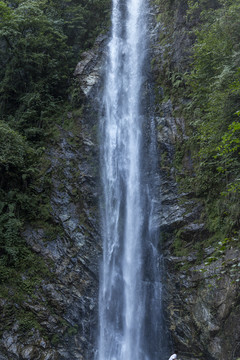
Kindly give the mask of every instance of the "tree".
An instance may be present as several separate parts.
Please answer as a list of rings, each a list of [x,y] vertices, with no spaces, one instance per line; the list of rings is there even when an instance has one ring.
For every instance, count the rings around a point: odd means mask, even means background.
[[[40,128],[44,126],[44,122],[47,122],[59,102],[62,101],[66,94],[66,82],[69,76],[68,60],[71,56],[71,49],[66,43],[67,38],[62,29],[63,23],[58,19],[52,19],[44,13],[45,1],[29,1],[21,2],[16,8],[10,9],[2,2],[3,15],[0,27],[0,41],[1,45],[0,60],[1,69],[0,72],[0,115],[5,119],[9,121],[21,131],[31,128]]]

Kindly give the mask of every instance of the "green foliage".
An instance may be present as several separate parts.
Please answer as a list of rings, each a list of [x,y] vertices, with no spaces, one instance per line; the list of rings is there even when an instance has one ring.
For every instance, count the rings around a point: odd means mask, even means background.
[[[59,342],[60,340],[59,336],[60,335],[54,334],[51,339],[51,341],[52,345],[56,346]]]
[[[240,193],[240,182],[239,173],[240,163],[239,159],[240,151],[240,122],[234,121],[229,125],[227,130],[222,137],[220,144],[217,148],[217,155],[214,156],[221,164],[217,169],[219,173],[223,173],[229,180],[226,185],[226,189],[222,193],[223,195],[227,195],[231,194]],[[239,115],[239,112],[236,113]]]
[[[109,0],[77,1],[72,0],[58,1],[54,0],[50,1],[19,0],[14,6],[11,1],[0,1],[0,116],[33,141],[41,139],[44,133],[41,129],[51,126],[61,104],[66,100],[70,83],[69,79],[78,60],[79,53],[91,45],[100,31],[104,29],[109,8]]]
[[[204,267],[199,271],[206,272],[208,266],[212,264],[216,266],[220,271],[216,280],[220,280],[223,275],[227,273],[230,278],[232,279],[232,283],[236,283],[240,281],[239,275],[240,263],[238,258],[229,258],[225,256],[228,250],[234,247],[239,246],[239,232],[235,232],[232,236],[228,238],[224,238],[216,244],[214,253],[207,257],[204,263]],[[220,258],[221,262],[216,263]],[[218,275],[212,275],[215,277]]]
[[[0,170],[1,168],[0,179],[1,187],[4,188],[9,187],[10,181],[16,182],[16,180],[22,184],[27,182],[28,178],[34,175],[36,171],[32,166],[33,158],[39,154],[41,150],[37,151],[30,147],[22,136],[17,132],[12,129],[4,122],[0,122]],[[14,180],[12,175],[14,174]]]
[[[78,325],[76,325],[69,327],[67,330],[67,332],[69,336],[73,336],[77,334],[78,332]]]
[[[22,136],[17,133],[13,130],[6,124],[0,122],[0,164],[1,168],[9,170],[9,167],[20,168],[24,165],[24,160],[26,153],[26,147]]]
[[[21,132],[27,128],[41,128],[47,120],[56,110],[57,105],[65,95],[66,82],[69,75],[68,60],[72,54],[66,43],[67,38],[62,31],[60,21],[49,17],[44,12],[44,2],[29,1],[24,1],[19,3],[18,7],[11,9],[11,15],[2,22],[0,26],[0,41],[2,44],[0,55],[0,63],[1,65],[0,76],[1,83],[0,88],[0,113],[6,119],[16,126]]]
[[[175,255],[180,257],[189,255],[188,254],[188,249],[186,247],[187,244],[186,243],[181,237],[181,230],[179,230],[176,234],[175,239],[173,244],[174,252]]]
[[[27,249],[21,236],[21,232],[26,221],[32,221],[36,218],[41,221],[49,222],[51,209],[49,202],[49,192],[51,185],[48,178],[40,173],[40,168],[44,150],[40,147],[42,138],[53,129],[55,120],[68,95],[69,79],[78,59],[79,53],[89,47],[107,22],[110,2],[106,0],[79,1],[73,0],[50,1],[20,0],[13,2],[6,0],[0,2],[0,120],[0,175],[0,222],[1,272],[3,281],[8,278],[7,273],[21,262]],[[35,191],[41,187],[44,191]]]
[[[3,122],[0,122],[0,182],[1,186],[0,193],[0,254],[0,282],[8,279],[10,270],[8,268],[4,273],[4,268],[9,266],[18,265],[26,256],[26,250],[20,233],[23,223],[23,214],[32,211],[32,202],[26,189],[37,172],[33,159],[35,152],[26,142],[23,137]]]
[[[191,137],[189,142],[194,161],[195,176],[192,180],[192,188],[196,194],[205,200],[209,230],[226,236],[239,226],[240,157],[240,136],[239,108],[240,100],[240,56],[240,24],[239,20],[240,14],[240,6],[239,1],[235,0],[228,1],[220,0],[212,3],[204,1],[190,1],[188,14],[193,19],[197,13],[200,17],[200,25],[195,28],[196,41],[193,50],[192,72],[187,76],[187,83],[191,91],[191,102],[187,109],[186,116]]]
[[[18,314],[19,322],[19,328],[20,332],[26,332],[34,328],[40,330],[41,330],[41,326],[39,324],[36,320],[36,318],[32,312],[26,312],[22,311],[22,312]]]
[[[174,165],[179,186],[181,192],[190,194],[204,205],[203,221],[209,233],[208,237],[201,242],[190,244],[187,250],[191,248],[197,250],[199,257],[196,262],[201,262],[206,255],[201,249],[205,246],[216,245],[216,257],[220,257],[222,253],[218,249],[218,243],[234,238],[234,234],[239,231],[240,225],[240,100],[240,6],[239,0],[189,0],[183,3],[189,7],[186,9],[175,0],[164,1],[156,0],[159,11],[158,21],[164,24],[160,37],[160,41],[163,51],[163,56],[154,59],[153,66],[156,73],[157,67],[161,68],[157,80],[156,100],[160,102],[171,100],[177,117],[184,116],[186,125],[185,131],[188,136],[176,141]],[[180,229],[175,235],[173,246],[175,254],[183,257],[186,249],[184,239]],[[181,48],[183,54],[176,62],[176,57],[172,55],[173,48],[178,49],[177,40],[182,41]],[[191,63],[187,54],[188,50],[192,50]],[[188,47],[189,42],[194,42],[193,48]],[[178,26],[179,19],[183,20],[183,24]],[[230,244],[236,246],[237,240]],[[188,160],[191,156],[191,162],[190,167]],[[159,87],[165,90],[160,92]],[[182,13],[186,10],[185,17]],[[183,31],[188,31],[186,36]],[[199,248],[194,247],[200,244]]]
[[[110,8],[111,0],[94,0],[90,1],[86,0],[66,0],[62,1],[56,0],[52,0],[51,5],[55,10],[60,18],[64,20],[64,33],[68,36],[67,44],[73,47],[74,54],[79,56],[79,52],[91,47],[95,39],[99,33],[106,30],[110,16]]]
[[[27,272],[32,279],[32,286],[36,287],[36,276],[46,274],[46,267],[40,258],[34,254],[27,245],[21,234],[25,221],[31,222],[37,218],[46,221],[50,220],[50,211],[48,203],[48,196],[49,186],[38,169],[43,150],[39,148],[38,150],[32,148],[22,135],[16,131],[11,129],[6,123],[0,121],[0,182],[1,186],[0,191],[0,284],[11,284],[23,273]],[[19,289],[23,286],[22,292],[28,293],[29,286],[26,287],[26,282],[21,281],[15,285]],[[41,186],[45,189],[41,194],[36,193],[35,188]]]
[[[0,1],[0,18],[2,22],[10,20],[12,12],[11,11],[10,7],[8,7],[8,6],[4,1]]]
[[[9,300],[3,311],[7,322],[2,324],[1,330],[11,326],[12,319],[17,319],[21,330],[25,332],[34,328],[42,331],[34,314],[21,305],[30,297],[34,299],[42,280],[52,277],[50,269],[52,264],[48,264],[28,247],[22,233],[28,223],[45,229],[45,240],[50,241],[62,234],[62,229],[54,223],[51,214],[50,196],[51,190],[51,176],[47,171],[50,165],[44,154],[49,135],[56,137],[56,122],[62,121],[62,114],[69,110],[68,98],[71,88],[71,76],[81,53],[92,45],[97,35],[104,30],[109,18],[110,0],[4,0],[0,0],[0,297]],[[76,93],[72,106],[77,106],[77,115],[81,115],[82,101]],[[74,335],[78,329],[69,327],[69,334]],[[70,130],[73,125],[70,121],[65,126]],[[59,339],[53,337],[52,342],[57,343]]]

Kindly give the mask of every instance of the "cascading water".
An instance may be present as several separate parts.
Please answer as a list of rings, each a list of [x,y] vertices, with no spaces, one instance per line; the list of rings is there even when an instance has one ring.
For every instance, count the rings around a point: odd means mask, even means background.
[[[147,7],[146,0],[113,0],[112,19],[112,35],[108,47],[108,59],[105,82],[104,103],[104,116],[102,120],[101,137],[102,141],[101,160],[104,201],[102,208],[103,234],[103,261],[100,282],[99,309],[99,324],[100,330],[97,360],[160,360],[162,322],[161,299],[161,284],[158,278],[159,270],[159,258],[156,249],[156,244],[158,237],[157,227],[154,223],[154,173],[155,169],[143,165],[144,161],[155,165],[154,157],[154,144],[147,148],[144,144],[143,129],[146,121],[143,115],[142,94],[144,78],[143,71],[147,51],[146,46],[147,30],[146,19]]]

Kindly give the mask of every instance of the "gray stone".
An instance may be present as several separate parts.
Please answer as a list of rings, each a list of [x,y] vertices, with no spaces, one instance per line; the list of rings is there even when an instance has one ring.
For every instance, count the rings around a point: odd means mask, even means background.
[[[6,360],[74,360],[93,359],[95,343],[91,329],[96,326],[96,315],[98,299],[98,265],[101,252],[100,242],[99,215],[97,200],[99,192],[99,179],[95,176],[98,171],[98,153],[95,127],[97,119],[97,115],[95,110],[98,106],[98,100],[94,93],[100,90],[102,58],[104,55],[105,37],[100,37],[97,41],[94,49],[84,55],[84,60],[78,67],[75,73],[81,83],[83,95],[88,97],[89,105],[84,113],[76,120],[82,132],[74,134],[58,126],[59,138],[45,151],[51,163],[46,172],[51,179],[52,188],[51,197],[51,212],[53,220],[50,229],[50,236],[48,227],[37,228],[32,225],[27,225],[23,233],[27,243],[49,267],[49,273],[43,281],[37,284],[33,294],[29,295],[21,305],[20,309],[32,314],[47,336],[43,337],[35,328],[20,334],[17,322],[13,318],[9,331],[4,333],[0,342],[0,359]],[[10,296],[8,300],[0,299],[0,310],[11,301]],[[68,113],[67,118],[72,120],[74,113]],[[28,281],[27,271],[22,280]]]
[[[240,353],[239,338],[240,334],[239,283],[234,281],[234,271],[230,272],[229,264],[239,262],[239,253],[234,250],[225,252],[225,256],[209,265],[206,258],[216,253],[214,245],[200,249],[192,249],[191,244],[196,244],[209,236],[202,215],[202,205],[193,198],[194,194],[188,193],[180,193],[175,179],[176,175],[186,178],[190,173],[194,177],[192,160],[190,154],[186,154],[184,158],[181,173],[176,171],[173,166],[175,145],[183,143],[187,138],[185,131],[184,119],[173,115],[178,109],[167,96],[164,88],[160,86],[155,87],[155,93],[164,99],[163,103],[157,106],[155,118],[156,122],[161,182],[159,189],[159,199],[161,196],[161,205],[157,206],[158,212],[158,221],[163,234],[163,247],[167,270],[164,295],[164,301],[168,306],[169,318],[168,322],[174,344],[179,350],[181,360],[199,359],[206,360],[212,359],[221,360],[235,359]],[[161,14],[162,8],[154,2],[151,19],[151,50],[153,59],[152,74],[158,85],[165,69],[171,69],[172,73],[183,73],[189,71],[191,47],[194,39],[191,35],[191,24],[186,21],[187,1],[172,1],[171,25],[165,24],[155,20],[157,14]],[[177,257],[173,255],[175,236],[176,232],[191,251],[187,256]],[[189,99],[183,97],[177,100],[186,107],[189,103]],[[200,250],[202,259],[200,264]]]
[[[106,41],[107,37],[101,34],[97,39],[97,40],[93,49],[87,51],[82,54],[82,60],[78,64],[73,75],[79,80],[79,84],[84,96],[88,97],[91,96],[92,90],[98,86],[101,79],[101,74],[103,63],[103,48]]]

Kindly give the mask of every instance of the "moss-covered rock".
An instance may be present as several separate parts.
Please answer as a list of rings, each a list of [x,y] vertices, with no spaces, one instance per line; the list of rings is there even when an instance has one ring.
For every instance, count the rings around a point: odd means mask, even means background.
[[[161,177],[161,207],[159,221],[162,230],[161,246],[165,255],[168,274],[166,280],[165,303],[168,308],[169,318],[169,328],[172,334],[173,344],[179,350],[181,359],[237,359],[240,350],[238,341],[239,331],[237,310],[239,301],[238,263],[240,258],[238,249],[239,235],[237,227],[234,233],[228,230],[236,217],[227,215],[232,211],[223,210],[232,207],[220,199],[220,194],[216,194],[216,188],[212,189],[213,198],[206,193],[199,193],[200,180],[204,185],[204,173],[196,173],[197,156],[198,148],[189,110],[192,105],[191,91],[187,82],[188,74],[191,70],[193,47],[196,36],[193,30],[198,25],[200,20],[199,13],[194,11],[189,17],[189,1],[165,1],[157,0],[153,2],[156,21],[153,25],[152,70],[155,83],[155,113],[159,154],[159,165]],[[207,6],[207,10],[216,8],[216,2],[200,2],[202,7]],[[234,327],[230,330],[230,321],[233,321]],[[226,211],[225,218],[220,214]]]

